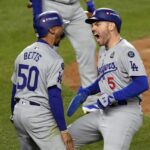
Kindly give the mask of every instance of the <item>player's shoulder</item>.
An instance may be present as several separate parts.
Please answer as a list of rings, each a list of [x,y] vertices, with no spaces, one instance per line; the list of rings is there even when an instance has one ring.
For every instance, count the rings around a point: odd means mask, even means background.
[[[136,49],[130,42],[125,39],[121,39],[120,44],[119,42],[119,47],[125,51],[131,50],[136,51]]]
[[[27,46],[24,48],[23,49],[18,55],[16,59],[17,59],[21,58],[24,54],[26,52],[31,50],[32,48],[33,50],[34,43],[32,43],[32,44]]]
[[[27,50],[29,46],[28,46],[24,48],[17,56],[15,60],[15,62],[19,61],[23,56],[25,51]]]
[[[24,52],[32,50],[35,44],[36,43],[33,43],[27,46],[22,50],[18,56],[23,54]]]
[[[49,62],[54,62],[55,60],[55,62],[59,61],[63,61],[63,59],[57,52],[54,47],[50,47],[48,44],[40,43],[42,42],[39,42],[35,43],[35,46],[38,46],[39,50],[39,52],[41,52],[42,53],[45,60]]]
[[[42,62],[41,61],[45,63],[45,64],[49,64],[49,65],[59,61],[59,62],[63,62],[63,60],[61,56],[56,52],[54,48],[51,47],[47,44],[40,42],[35,42],[25,47],[20,53],[17,57],[16,60],[18,61],[23,60],[24,56],[29,57],[33,56],[34,55],[36,57],[40,56],[40,61],[38,62]]]
[[[138,52],[134,46],[128,41],[125,39],[121,39],[121,40],[118,46],[118,50],[117,48],[119,54],[122,56],[125,56],[126,55],[130,57],[131,55],[131,58],[133,54],[134,56],[136,52],[137,54]]]
[[[32,44],[27,47],[25,47],[27,48],[23,50],[25,51],[29,51],[33,50],[34,52],[34,50],[42,54],[45,59],[47,58],[50,59],[56,59],[54,60],[59,59],[61,59],[61,57],[56,51],[52,46],[51,48],[48,44],[41,42],[36,42]]]

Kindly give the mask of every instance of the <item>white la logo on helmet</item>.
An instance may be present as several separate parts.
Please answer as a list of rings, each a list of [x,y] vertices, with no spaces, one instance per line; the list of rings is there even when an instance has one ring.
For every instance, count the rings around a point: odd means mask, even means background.
[[[57,20],[59,18],[57,17],[52,17],[50,18],[46,18],[41,21],[43,22],[52,21],[53,20]]]

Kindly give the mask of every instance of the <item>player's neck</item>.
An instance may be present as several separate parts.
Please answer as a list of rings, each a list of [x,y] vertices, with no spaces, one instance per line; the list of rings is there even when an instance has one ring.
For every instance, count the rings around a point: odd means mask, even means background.
[[[106,46],[107,51],[108,50],[113,47],[119,43],[121,38],[120,35],[121,34],[115,34],[114,36],[113,34],[109,41],[107,45]]]
[[[55,46],[54,45],[54,40],[50,38],[46,37],[43,37],[42,40],[43,40],[51,47]]]

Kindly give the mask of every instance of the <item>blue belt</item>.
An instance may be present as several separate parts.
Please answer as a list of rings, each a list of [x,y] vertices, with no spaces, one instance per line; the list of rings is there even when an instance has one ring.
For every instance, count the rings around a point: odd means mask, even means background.
[[[128,104],[127,101],[119,101],[116,103],[114,103],[109,106],[112,107],[123,105],[127,105]]]
[[[128,105],[128,101],[124,100],[123,101],[119,101],[116,103],[111,104],[110,107],[112,107],[122,105]],[[139,106],[141,103],[141,99],[139,99]]]

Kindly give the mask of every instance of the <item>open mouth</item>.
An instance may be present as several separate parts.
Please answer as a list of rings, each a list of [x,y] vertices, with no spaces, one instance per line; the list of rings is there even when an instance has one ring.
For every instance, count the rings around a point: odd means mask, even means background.
[[[94,33],[94,35],[97,41],[99,38],[101,38],[99,37],[101,36],[96,33]]]
[[[94,32],[93,31],[93,36],[94,34],[95,38],[99,38],[100,37],[98,33]]]
[[[97,34],[93,35],[97,38],[101,37]]]

